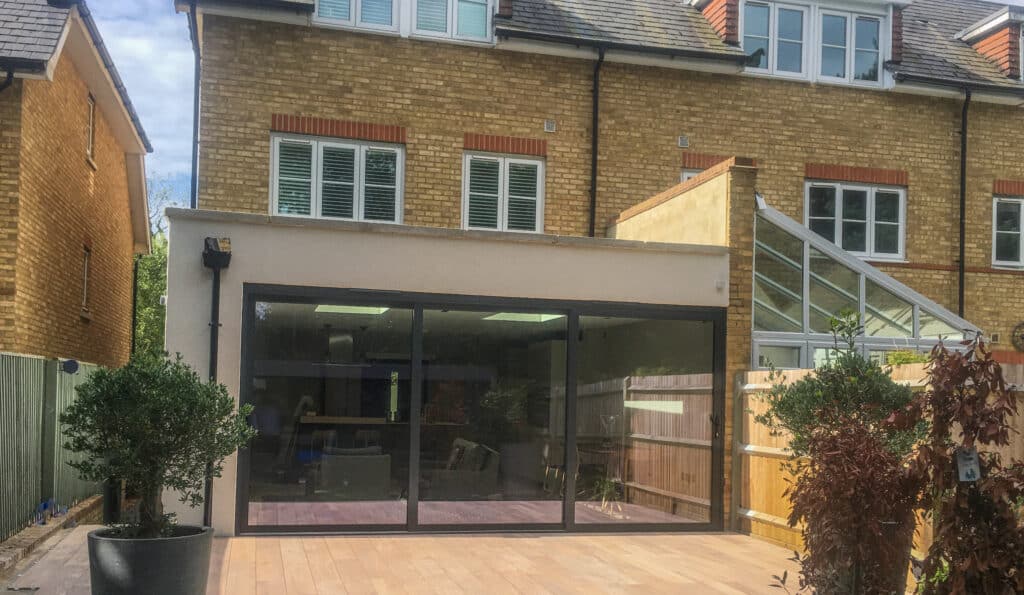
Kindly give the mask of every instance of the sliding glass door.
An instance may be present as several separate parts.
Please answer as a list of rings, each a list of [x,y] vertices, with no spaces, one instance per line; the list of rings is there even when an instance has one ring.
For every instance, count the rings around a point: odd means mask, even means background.
[[[621,530],[711,528],[721,527],[722,444],[719,424],[723,413],[724,317],[722,310],[553,302],[246,285],[241,401],[255,405],[252,420],[260,435],[239,455],[238,532],[341,532],[375,530]]]

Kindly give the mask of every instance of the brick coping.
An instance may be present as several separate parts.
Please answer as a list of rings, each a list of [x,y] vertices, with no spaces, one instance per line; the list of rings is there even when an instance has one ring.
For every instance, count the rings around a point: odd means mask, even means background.
[[[756,167],[756,162],[752,159],[741,157],[727,158],[692,178],[674,186],[673,187],[621,212],[617,219],[612,222],[621,223],[658,206],[680,195],[720,176],[730,171],[736,167]]]
[[[4,576],[12,570],[17,564],[54,535],[65,528],[77,526],[79,519],[85,518],[98,512],[102,505],[102,496],[97,495],[86,499],[70,509],[67,514],[55,521],[53,519],[45,525],[31,525],[8,539],[0,543],[0,576]]]

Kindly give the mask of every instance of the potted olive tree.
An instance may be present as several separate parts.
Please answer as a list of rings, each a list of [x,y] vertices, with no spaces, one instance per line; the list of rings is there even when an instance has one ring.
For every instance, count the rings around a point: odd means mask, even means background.
[[[85,480],[101,482],[113,478],[124,480],[127,486],[140,496],[136,520],[91,532],[88,539],[92,592],[107,594],[192,594],[205,592],[211,550],[212,528],[177,525],[173,515],[163,513],[162,496],[165,489],[177,490],[183,501],[194,507],[202,503],[206,478],[219,477],[223,459],[247,442],[255,433],[246,421],[251,405],[236,411],[234,401],[223,385],[204,381],[178,357],[172,360],[163,355],[149,354],[134,356],[126,366],[113,370],[98,370],[78,388],[78,398],[61,417],[66,448],[85,456],[71,464]]]

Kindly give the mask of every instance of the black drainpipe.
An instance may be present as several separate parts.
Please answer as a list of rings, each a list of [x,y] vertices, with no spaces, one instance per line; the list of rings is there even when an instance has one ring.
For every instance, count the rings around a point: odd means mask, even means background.
[[[599,134],[600,72],[605,59],[605,47],[598,47],[598,59],[594,66],[592,96],[592,134],[590,186],[589,221],[588,236],[595,237],[596,227],[597,192],[598,164]]]
[[[0,84],[0,93],[1,93],[12,85],[14,81],[14,71],[10,69],[7,71],[5,79]]]
[[[194,56],[194,78],[192,160],[190,199],[190,208],[197,209],[198,164],[199,150],[199,125],[200,103],[201,54],[199,38],[196,0],[192,0],[190,4],[189,20]]]
[[[964,88],[964,98],[962,110],[960,138],[960,183],[959,206],[959,255],[958,278],[958,314],[962,319],[965,314],[965,296],[966,274],[965,252],[966,232],[966,221],[967,160],[968,140],[968,120],[972,94],[970,88]]]
[[[213,276],[211,299],[209,363],[209,377],[211,382],[215,382],[217,378],[217,365],[219,342],[219,308],[221,284],[221,271],[229,266],[231,258],[230,241],[207,237],[204,241],[204,249],[202,255],[204,267],[211,269]],[[204,489],[204,502],[203,525],[209,527],[212,523],[212,464],[208,465]]]

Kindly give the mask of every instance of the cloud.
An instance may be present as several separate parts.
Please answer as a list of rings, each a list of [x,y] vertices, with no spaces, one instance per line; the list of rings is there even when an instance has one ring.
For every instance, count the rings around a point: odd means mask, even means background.
[[[146,159],[149,173],[159,176],[180,176],[191,172],[191,155],[194,61],[186,16],[175,13],[172,0],[89,0],[89,7],[155,151]]]

